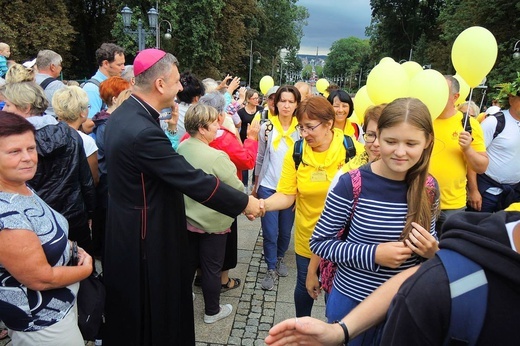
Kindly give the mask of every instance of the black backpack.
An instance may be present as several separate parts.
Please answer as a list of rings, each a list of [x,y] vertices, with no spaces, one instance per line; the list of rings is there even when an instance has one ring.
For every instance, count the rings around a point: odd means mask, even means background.
[[[353,139],[350,136],[344,135],[343,143],[346,150],[345,164],[352,158],[356,156],[356,150]],[[295,165],[296,171],[302,161],[303,147],[303,139],[298,139],[294,144],[293,158]]]
[[[494,114],[489,114],[485,117],[494,116],[497,118],[497,123],[494,134],[492,139],[494,139],[504,130],[505,126],[505,118],[503,112],[498,112]],[[464,124],[466,116],[463,116],[462,121],[462,125],[464,128],[464,130],[470,133],[472,132],[472,129],[470,124],[469,117],[465,127]]]

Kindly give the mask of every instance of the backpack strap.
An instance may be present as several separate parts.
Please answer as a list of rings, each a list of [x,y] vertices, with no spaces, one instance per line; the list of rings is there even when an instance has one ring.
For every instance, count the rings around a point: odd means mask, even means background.
[[[296,141],[295,140],[293,154],[292,156],[295,164],[295,169],[298,170],[298,168],[302,160],[303,144],[303,139],[300,139]]]
[[[351,124],[354,129],[354,136],[356,139],[357,140],[359,139],[360,129],[358,124],[354,122],[351,122]]]
[[[493,139],[494,139],[504,130],[505,126],[505,117],[503,112],[498,112],[493,114],[487,115],[489,116],[493,116],[497,118],[497,123],[494,134],[493,135]]]
[[[344,135],[343,144],[346,150],[345,164],[352,158],[356,156],[356,149],[354,144],[354,140],[350,136]],[[294,142],[293,158],[295,165],[296,170],[297,170],[302,160],[303,144],[303,139],[300,139]]]
[[[359,169],[355,169],[348,172],[350,176],[352,182],[353,190],[353,202],[350,216],[348,222],[338,234],[338,238],[342,239],[344,241],[348,237],[350,226],[359,198],[361,191],[361,174]]]
[[[354,144],[354,140],[350,136],[344,135],[344,138],[343,143],[346,150],[345,164],[346,163],[348,162],[350,158],[352,158],[356,156],[356,149]]]
[[[449,280],[451,300],[451,310],[449,330],[443,345],[458,344],[476,345],[485,319],[487,307],[487,302],[488,288],[487,279],[484,271],[480,265],[457,252],[446,249],[441,249],[436,254],[440,259],[445,269]]]
[[[49,77],[45,79],[40,83],[40,85],[43,90],[45,90],[49,84],[55,81],[57,81],[59,80],[53,77]]]
[[[82,88],[84,88],[85,85],[89,83],[91,83],[95,85],[99,88],[101,82],[98,80],[94,78],[90,78],[90,79],[84,82],[79,86]],[[102,103],[100,111],[107,108],[107,104],[102,100],[101,99]]]

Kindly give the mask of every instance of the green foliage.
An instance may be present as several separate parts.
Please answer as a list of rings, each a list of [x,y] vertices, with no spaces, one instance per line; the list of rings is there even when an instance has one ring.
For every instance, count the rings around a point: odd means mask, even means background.
[[[333,43],[328,56],[324,70],[325,75],[330,76],[341,76],[348,75],[357,71],[365,65],[369,57],[370,49],[368,40],[364,40],[354,37],[339,39]]]
[[[11,1],[1,1],[2,9],[0,12],[0,33],[1,41],[9,44],[11,48],[11,59],[21,62],[35,58],[39,50],[46,49],[51,49],[66,57],[71,50],[75,32],[69,22],[67,9],[63,0],[57,0],[52,2],[11,0]]]

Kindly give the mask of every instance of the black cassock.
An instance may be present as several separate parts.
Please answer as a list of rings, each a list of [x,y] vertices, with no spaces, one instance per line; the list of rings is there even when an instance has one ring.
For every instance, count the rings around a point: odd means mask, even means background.
[[[208,175],[188,164],[182,156],[176,153],[156,120],[159,114],[142,100],[132,96],[127,100],[111,115],[106,127],[105,140],[108,176],[109,198],[104,259],[104,278],[107,292],[106,303],[106,327],[103,337],[104,345],[195,345],[192,297],[193,269],[188,267],[188,242],[183,194],[231,217],[235,217],[244,210],[248,202],[248,196],[220,182],[214,176]]]

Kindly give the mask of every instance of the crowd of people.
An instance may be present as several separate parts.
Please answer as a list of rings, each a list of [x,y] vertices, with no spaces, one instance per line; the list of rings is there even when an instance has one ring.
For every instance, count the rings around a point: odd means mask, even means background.
[[[104,328],[99,337],[105,345],[131,345],[194,344],[193,285],[201,285],[204,299],[204,323],[211,324],[232,315],[233,305],[220,303],[221,292],[240,287],[243,279],[229,274],[237,264],[238,215],[243,213],[250,219],[261,217],[265,274],[256,281],[263,290],[273,290],[278,280],[295,275],[294,300],[296,318],[274,326],[265,342],[275,345],[296,345],[301,342],[360,345],[427,342],[438,344],[450,337],[450,293],[440,257],[446,247],[482,265],[493,300],[503,292],[512,301],[519,301],[519,289],[507,288],[518,281],[520,218],[515,212],[500,211],[518,206],[520,193],[520,80],[511,83],[499,109],[481,115],[474,101],[459,105],[458,79],[446,75],[450,94],[442,114],[434,120],[422,101],[407,97],[367,108],[359,125],[350,119],[355,112],[353,98],[342,89],[329,88],[326,96],[313,94],[309,83],[274,86],[263,95],[255,89],[240,87],[240,78],[228,75],[220,81],[179,72],[179,63],[173,55],[157,49],[145,49],[136,56],[133,65],[125,66],[124,48],[104,42],[96,52],[97,72],[80,86],[60,81],[62,57],[49,49],[40,51],[31,66],[13,63],[8,69],[9,46],[0,42],[0,72],[6,78],[0,90],[0,216],[0,313],[14,345],[81,345],[83,341],[77,322],[76,296],[80,282],[95,270],[93,257],[101,261],[106,295]],[[497,307],[488,308],[479,343],[491,340]],[[314,303],[325,292],[327,323],[309,317]],[[503,340],[517,312],[500,303],[507,312],[500,320]],[[296,272],[292,274],[284,262],[292,236],[295,244]],[[323,269],[327,261],[335,265],[333,278]],[[433,314],[441,324],[421,324]],[[78,242],[77,263],[71,263],[75,246]],[[439,287],[428,287],[428,280],[439,280]],[[427,303],[421,301],[422,292],[428,292]]]

